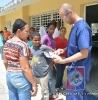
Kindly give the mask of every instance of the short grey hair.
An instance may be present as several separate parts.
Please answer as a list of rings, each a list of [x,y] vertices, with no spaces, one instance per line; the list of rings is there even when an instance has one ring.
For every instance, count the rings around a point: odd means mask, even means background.
[[[73,10],[74,12],[74,8],[72,7],[73,6],[67,3],[63,3],[65,4],[62,4],[59,10],[60,12],[60,10],[64,10],[65,12],[69,12],[69,10]]]

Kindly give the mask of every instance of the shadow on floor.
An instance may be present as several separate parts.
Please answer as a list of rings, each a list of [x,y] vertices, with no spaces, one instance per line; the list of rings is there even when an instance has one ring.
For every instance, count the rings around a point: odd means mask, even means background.
[[[88,98],[88,100],[98,100],[98,98],[92,95],[89,95]]]

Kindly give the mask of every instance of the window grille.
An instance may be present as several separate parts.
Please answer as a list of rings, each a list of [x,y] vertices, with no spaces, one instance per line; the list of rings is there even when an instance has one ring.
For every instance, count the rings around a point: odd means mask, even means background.
[[[57,21],[56,22],[60,19],[58,10],[54,11],[52,11],[47,13],[43,13],[38,15],[35,15],[31,16],[31,26],[35,28],[38,27],[38,29],[41,25],[42,26],[46,27],[48,23],[49,23],[53,20]],[[62,20],[61,21],[61,26],[64,26],[64,24]]]
[[[51,13],[45,13],[47,14],[42,14],[41,17],[41,26],[42,26],[46,27],[49,22],[50,24],[51,20]]]
[[[40,27],[40,16],[38,14],[37,16],[33,16],[31,20],[32,20],[32,26],[36,28],[36,27]]]

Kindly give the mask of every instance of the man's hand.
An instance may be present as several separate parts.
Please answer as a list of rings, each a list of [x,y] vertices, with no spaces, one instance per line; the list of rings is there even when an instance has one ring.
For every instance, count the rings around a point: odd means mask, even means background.
[[[53,58],[53,61],[56,63],[61,64],[65,64],[62,58],[58,57],[59,58]]]
[[[36,96],[38,90],[37,86],[38,85],[32,87],[31,95],[33,96]]]

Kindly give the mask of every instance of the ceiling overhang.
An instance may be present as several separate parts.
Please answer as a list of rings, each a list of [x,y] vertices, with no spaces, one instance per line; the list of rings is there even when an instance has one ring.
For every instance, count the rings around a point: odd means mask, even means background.
[[[1,16],[5,15],[9,13],[13,12],[18,9],[24,6],[26,6],[34,3],[39,1],[41,0],[22,0],[22,2],[12,5],[14,6],[9,7],[1,12],[0,15]]]

